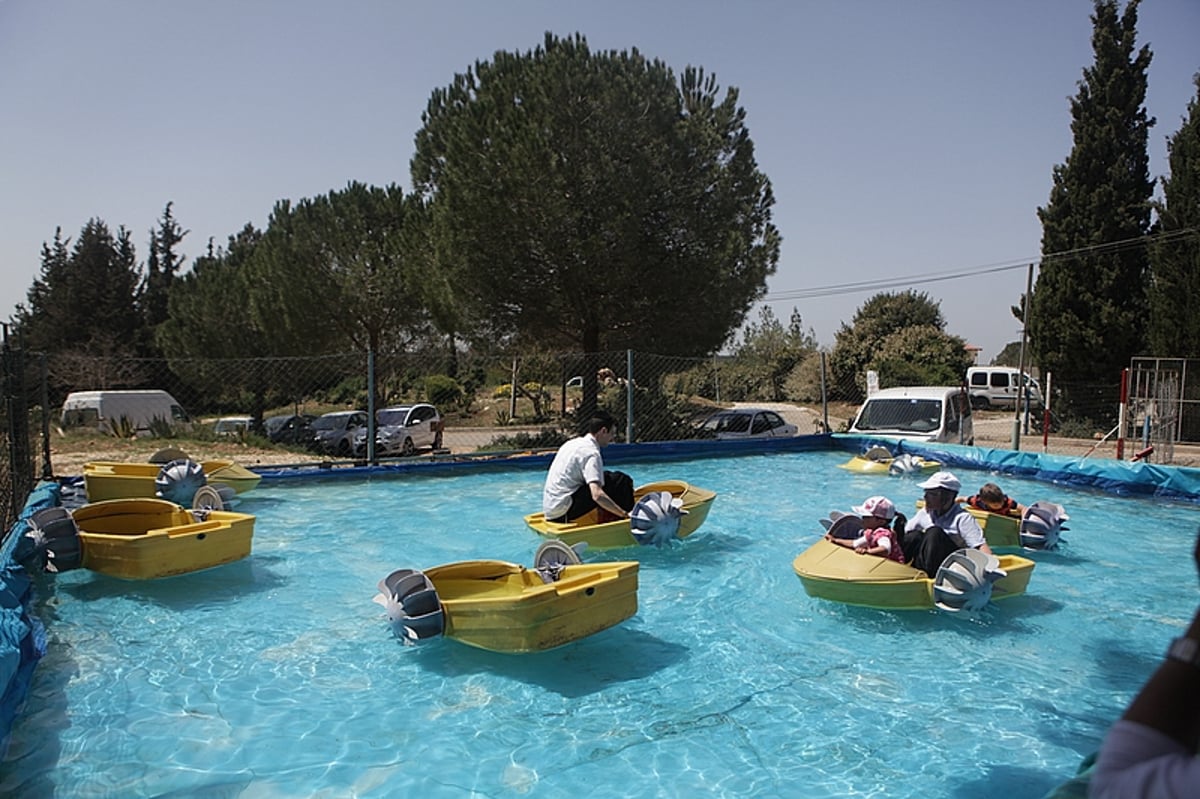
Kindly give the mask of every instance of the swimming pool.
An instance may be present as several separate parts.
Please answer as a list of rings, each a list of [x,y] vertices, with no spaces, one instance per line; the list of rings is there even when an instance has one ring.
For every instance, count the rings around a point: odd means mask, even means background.
[[[27,797],[365,797],[576,796],[1037,797],[1072,774],[1155,665],[1196,604],[1196,575],[1190,556],[1195,506],[1161,500],[1134,500],[1006,476],[999,482],[1022,502],[1048,498],[1065,504],[1073,517],[1061,552],[1039,554],[1029,593],[969,619],[924,612],[895,613],[847,607],[808,598],[791,569],[791,559],[817,536],[819,517],[883,492],[909,513],[920,493],[914,478],[851,474],[836,468],[845,452],[805,452],[626,466],[638,483],[674,476],[721,492],[707,521],[695,535],[671,549],[620,550],[586,555],[588,560],[640,559],[639,613],[619,626],[547,654],[518,656],[487,653],[446,639],[408,648],[392,637],[381,608],[371,602],[376,582],[391,570],[486,556],[529,564],[540,540],[520,520],[540,503],[540,471],[263,485],[238,508],[258,515],[252,557],[218,569],[157,582],[130,583],[79,570],[57,577],[55,596],[42,607],[51,640],[0,771],[0,794]],[[989,479],[985,472],[959,471],[966,490]]]

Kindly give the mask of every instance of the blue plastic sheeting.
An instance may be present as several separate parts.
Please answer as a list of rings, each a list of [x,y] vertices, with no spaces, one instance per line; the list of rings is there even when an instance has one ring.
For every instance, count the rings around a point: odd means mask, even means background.
[[[6,753],[12,724],[27,695],[35,665],[46,652],[45,628],[31,613],[32,583],[24,569],[12,560],[14,549],[29,527],[27,520],[34,512],[59,504],[59,486],[55,483],[43,483],[32,492],[19,519],[14,525],[0,550],[0,692],[0,756]]]
[[[1124,496],[1160,497],[1200,502],[1200,469],[1091,457],[1067,456],[946,444],[936,444],[834,434],[834,445],[859,453],[876,444],[888,447],[896,454],[909,453],[941,461],[945,466],[986,470],[1005,474],[1029,477],[1048,482],[1093,488]]]
[[[266,481],[278,480],[380,476],[399,474],[433,475],[443,473],[459,474],[471,471],[524,469],[547,469],[554,456],[554,451],[541,451],[537,453],[481,455],[423,458],[376,465],[344,466],[298,464],[274,469],[255,467],[254,471]],[[820,434],[773,439],[727,440],[687,440],[632,444],[612,444],[604,449],[604,460],[606,465],[644,461],[656,461],[752,455],[769,452],[827,450],[833,447],[830,434]]]

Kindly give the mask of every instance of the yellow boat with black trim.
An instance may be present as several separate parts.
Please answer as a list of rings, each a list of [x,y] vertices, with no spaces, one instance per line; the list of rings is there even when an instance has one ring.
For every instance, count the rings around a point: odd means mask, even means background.
[[[534,569],[499,560],[474,560],[451,563],[420,571],[400,569],[379,582],[380,594],[374,600],[386,608],[396,634],[408,643],[443,635],[479,649],[512,654],[544,651],[568,644],[611,627],[637,614],[638,566],[637,561],[582,564],[571,550],[555,541],[542,545],[562,548],[549,554],[553,562]]]
[[[128,579],[154,579],[198,571],[242,559],[250,554],[255,516],[227,511],[191,511],[166,500],[150,498],[108,500],[89,504],[74,510],[70,514],[77,528],[82,552],[82,567],[110,576]]]
[[[935,472],[943,466],[941,462],[913,455],[904,455],[898,459],[893,457],[873,458],[866,455],[856,455],[847,462],[837,465],[843,469],[857,473],[870,474],[890,474]]]
[[[161,463],[138,463],[103,461],[92,461],[84,464],[83,473],[88,501],[93,502],[124,498],[156,498],[156,481],[165,465]],[[228,487],[238,494],[249,491],[256,487],[262,479],[260,475],[230,460],[219,459],[199,462],[208,483]]]
[[[809,596],[853,605],[892,610],[943,609],[952,610],[946,596],[940,596],[935,589],[935,580],[919,569],[884,558],[871,555],[860,555],[848,548],[836,545],[821,538],[794,559],[793,568]],[[1004,575],[990,583],[990,595],[985,601],[1011,598],[1025,593],[1035,565],[1034,561],[1015,555],[1001,555],[993,558]],[[987,558],[986,554],[973,550],[960,550],[964,558]],[[957,590],[952,585],[945,590]]]
[[[564,523],[548,522],[540,511],[524,517],[525,523],[541,536],[562,541],[570,546],[585,542],[592,549],[608,549],[636,545],[629,518],[600,522],[598,511],[594,510],[577,519]],[[635,502],[652,492],[669,492],[674,498],[682,500],[682,509],[687,513],[681,517],[677,537],[681,539],[687,537],[703,524],[717,495],[715,491],[701,488],[680,480],[664,480],[637,487],[634,493]]]

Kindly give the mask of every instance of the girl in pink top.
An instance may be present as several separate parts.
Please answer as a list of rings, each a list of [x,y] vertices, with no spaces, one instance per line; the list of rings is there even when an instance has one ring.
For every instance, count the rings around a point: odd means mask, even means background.
[[[857,553],[874,555],[887,558],[899,563],[904,563],[905,559],[899,537],[890,525],[897,516],[894,504],[884,496],[871,496],[860,506],[855,506],[851,509],[862,517],[863,534],[855,539],[835,538],[827,535],[826,539],[841,546],[854,549]],[[904,522],[898,525],[902,530]]]

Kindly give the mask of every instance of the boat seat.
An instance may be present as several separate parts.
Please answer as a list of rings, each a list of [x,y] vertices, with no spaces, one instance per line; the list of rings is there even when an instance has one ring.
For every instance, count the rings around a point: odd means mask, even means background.
[[[854,514],[843,514],[834,519],[828,530],[828,534],[835,538],[852,540],[860,537],[864,529],[861,517]]]

